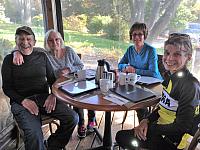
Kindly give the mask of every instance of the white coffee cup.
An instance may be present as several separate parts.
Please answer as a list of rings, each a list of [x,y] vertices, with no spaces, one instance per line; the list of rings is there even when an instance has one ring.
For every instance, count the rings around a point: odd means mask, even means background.
[[[75,79],[79,81],[87,79],[86,78],[86,70],[81,70],[75,73],[74,74]]]
[[[110,79],[100,79],[99,81],[100,89],[103,94],[105,94],[109,91],[110,87]]]
[[[127,78],[127,83],[131,85],[135,85],[135,84],[141,77],[142,76],[135,74],[137,73],[128,73]]]
[[[119,75],[119,85],[125,85],[126,83],[126,73],[120,72]]]

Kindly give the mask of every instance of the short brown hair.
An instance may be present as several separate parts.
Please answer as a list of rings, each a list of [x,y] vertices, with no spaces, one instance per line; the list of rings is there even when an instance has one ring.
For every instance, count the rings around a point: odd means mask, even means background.
[[[165,46],[171,44],[169,45],[173,45],[177,47],[181,50],[187,52],[188,54],[192,54],[192,49],[193,51],[192,46],[191,39],[189,35],[187,34],[175,33],[171,33],[173,34],[170,34],[168,39],[169,40],[165,41],[164,46],[165,48]]]
[[[133,31],[140,30],[142,30],[144,35],[144,37],[145,41],[148,35],[148,29],[145,23],[135,22],[130,29],[129,33],[130,39],[131,41],[132,39],[132,35]]]

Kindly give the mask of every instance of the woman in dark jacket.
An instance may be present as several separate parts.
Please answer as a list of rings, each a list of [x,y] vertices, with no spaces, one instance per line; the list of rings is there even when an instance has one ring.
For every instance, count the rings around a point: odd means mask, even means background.
[[[200,86],[198,81],[189,71],[186,66],[191,59],[192,55],[192,46],[190,38],[188,35],[184,34],[172,33],[169,37],[164,46],[164,50],[163,63],[167,71],[168,69],[168,75],[163,84],[163,88],[162,97],[159,103],[158,108],[147,117],[141,121],[139,125],[133,129],[129,130],[123,130],[119,131],[116,135],[116,140],[119,145],[120,146],[127,149],[136,149],[139,147],[147,148],[151,150],[161,150],[159,149],[170,150],[183,149],[186,145],[186,141],[191,133],[193,127],[194,121],[195,116],[199,114]]]

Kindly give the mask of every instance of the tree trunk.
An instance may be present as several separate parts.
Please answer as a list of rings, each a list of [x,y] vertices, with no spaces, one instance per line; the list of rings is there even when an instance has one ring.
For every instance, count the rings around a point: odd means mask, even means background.
[[[156,39],[159,34],[160,33],[167,27],[170,22],[171,18],[174,17],[176,11],[178,6],[179,6],[181,0],[173,0],[170,4],[166,9],[163,15],[159,18],[157,22],[156,21],[153,27],[151,31],[150,29],[150,33],[147,40],[149,43],[153,43],[151,42]]]
[[[129,0],[130,9],[131,15],[131,21],[130,19],[131,23],[132,24],[133,24],[135,19],[136,9],[134,9],[134,0]],[[133,9],[132,10],[132,8],[133,8]]]
[[[159,17],[160,8],[161,6],[160,7],[161,3],[161,0],[152,0],[151,5],[152,8],[151,9],[150,16],[147,21],[147,25],[149,29],[150,30],[151,30],[154,24]]]
[[[137,21],[141,22],[144,22],[145,6],[145,0],[129,0],[129,2],[131,13],[131,24],[135,23],[133,22],[139,22]]]
[[[27,25],[31,25],[31,0],[25,0],[24,3],[24,23]]]

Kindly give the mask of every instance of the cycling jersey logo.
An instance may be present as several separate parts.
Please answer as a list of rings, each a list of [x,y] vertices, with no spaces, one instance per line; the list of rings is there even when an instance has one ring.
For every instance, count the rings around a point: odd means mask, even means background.
[[[159,104],[166,109],[172,111],[176,111],[178,107],[178,101],[173,99],[174,98],[170,97],[170,96],[164,89],[163,91],[163,96],[160,101]]]

